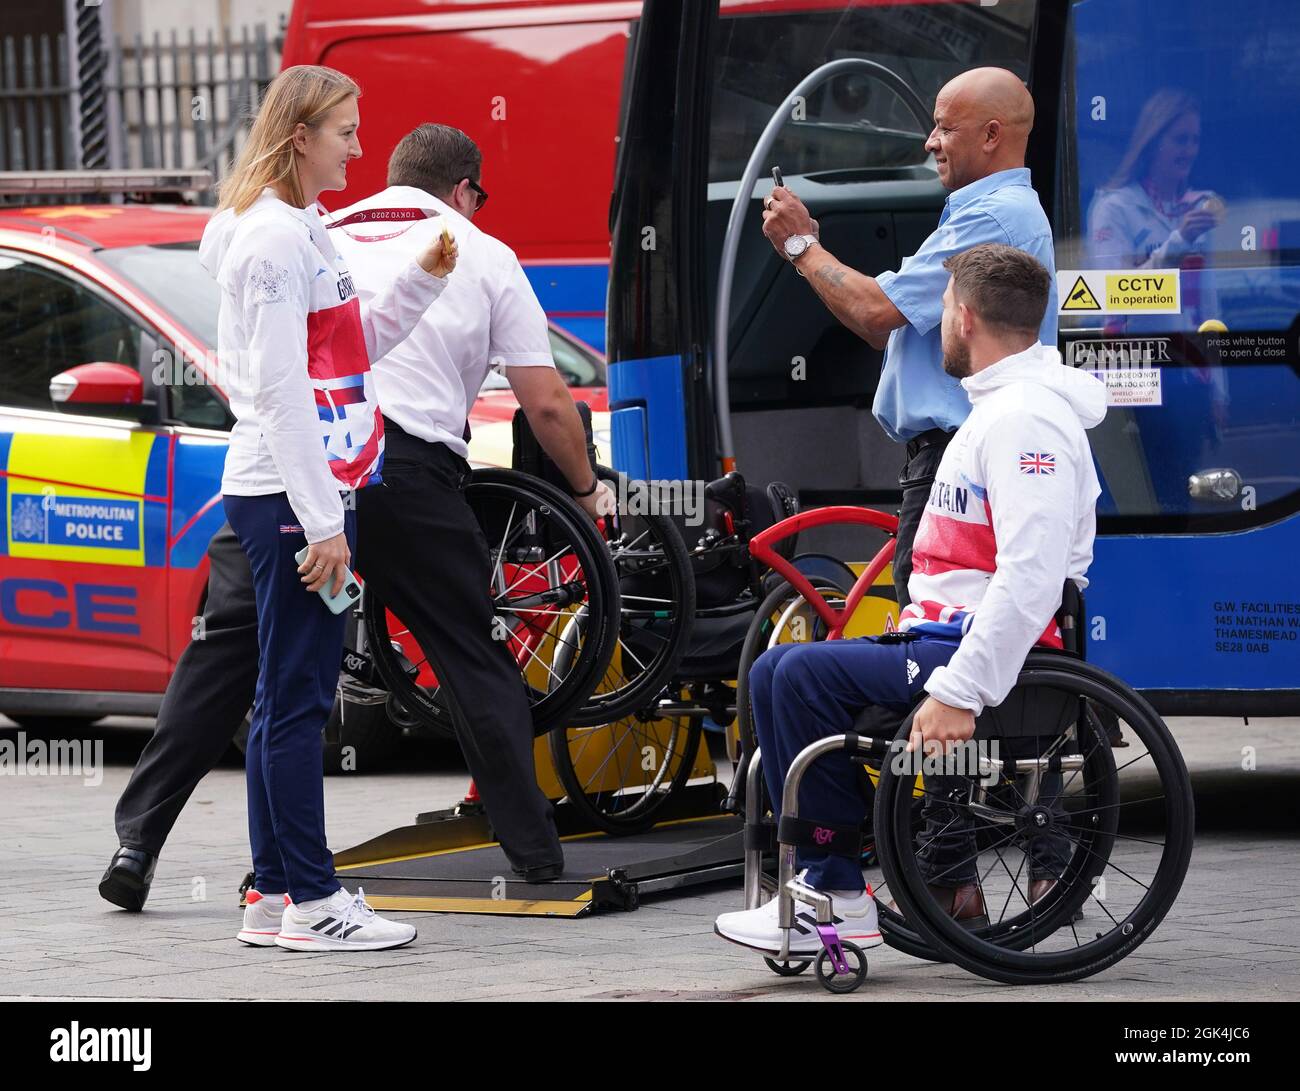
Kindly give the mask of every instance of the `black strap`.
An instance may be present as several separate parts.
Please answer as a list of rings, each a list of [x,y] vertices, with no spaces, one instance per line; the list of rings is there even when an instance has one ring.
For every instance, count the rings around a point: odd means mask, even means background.
[[[782,815],[778,829],[778,839],[781,844],[823,851],[832,855],[856,859],[861,857],[863,842],[861,829],[856,827],[835,826],[822,822]]]
[[[744,829],[744,845],[745,851],[760,851],[764,853],[775,853],[777,849],[776,825],[771,819],[765,819],[756,824],[747,824]]]

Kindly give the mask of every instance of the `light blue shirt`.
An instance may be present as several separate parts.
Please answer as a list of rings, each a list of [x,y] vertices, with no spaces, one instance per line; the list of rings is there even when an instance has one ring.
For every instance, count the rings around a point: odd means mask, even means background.
[[[960,382],[943,371],[941,341],[942,297],[951,274],[943,266],[944,259],[982,243],[1002,243],[1026,252],[1042,263],[1053,276],[1053,285],[1039,335],[1041,344],[1057,344],[1057,300],[1054,281],[1055,261],[1050,225],[1030,181],[1029,169],[1018,168],[995,173],[950,193],[937,227],[914,255],[904,260],[899,272],[886,271],[876,278],[880,287],[908,322],[891,333],[873,406],[874,417],[894,440],[902,442],[932,428],[954,431],[969,414],[970,404]]]

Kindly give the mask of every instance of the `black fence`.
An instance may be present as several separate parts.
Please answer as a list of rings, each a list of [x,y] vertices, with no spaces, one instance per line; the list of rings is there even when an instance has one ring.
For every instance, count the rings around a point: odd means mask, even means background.
[[[237,37],[223,33],[154,35],[147,41],[138,36],[106,43],[102,77],[78,86],[75,59],[65,34],[0,38],[0,171],[70,170],[89,165],[83,151],[80,121],[89,105],[101,105],[106,126],[94,136],[102,165],[112,169],[155,168],[208,169],[219,179],[239,150],[265,88],[279,67],[278,44],[268,37],[265,26],[243,27]],[[82,95],[103,101],[83,102]]]
[[[66,35],[60,33],[55,39],[43,34],[36,40],[30,34],[19,40],[9,36],[0,41],[0,170],[74,169],[79,165],[79,150],[76,145],[76,127],[75,89],[69,73],[70,57]]]

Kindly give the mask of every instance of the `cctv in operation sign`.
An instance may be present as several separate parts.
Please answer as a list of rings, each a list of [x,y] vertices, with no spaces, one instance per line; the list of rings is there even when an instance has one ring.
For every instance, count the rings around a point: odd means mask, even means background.
[[[1062,315],[1113,314],[1166,314],[1179,313],[1181,309],[1180,269],[1155,270],[1136,269],[1058,270],[1056,277],[1058,296],[1058,313]]]

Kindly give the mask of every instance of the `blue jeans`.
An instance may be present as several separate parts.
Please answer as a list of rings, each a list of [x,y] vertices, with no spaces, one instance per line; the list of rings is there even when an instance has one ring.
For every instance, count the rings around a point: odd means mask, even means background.
[[[776,646],[758,657],[750,671],[749,686],[765,781],[778,818],[786,774],[795,757],[807,745],[819,739],[850,731],[858,714],[868,705],[879,705],[906,715],[933,670],[949,661],[957,649],[956,643],[924,637],[901,643],[881,643],[874,637],[863,638]],[[843,755],[827,754],[809,767],[801,783],[800,816],[833,825],[858,826],[865,820],[867,809],[855,768]],[[797,854],[799,866],[808,868],[808,883],[821,890],[861,891],[866,887],[857,861],[803,848]]]
[[[257,496],[223,496],[225,512],[251,567],[257,607],[260,665],[246,755],[249,831],[255,876],[260,890],[277,893],[287,891],[294,902],[327,898],[340,888],[325,836],[321,736],[334,700],[345,634],[346,614],[332,614],[318,594],[305,590],[294,556],[307,542],[285,493]],[[345,531],[350,548],[355,550],[355,510],[346,510]]]

